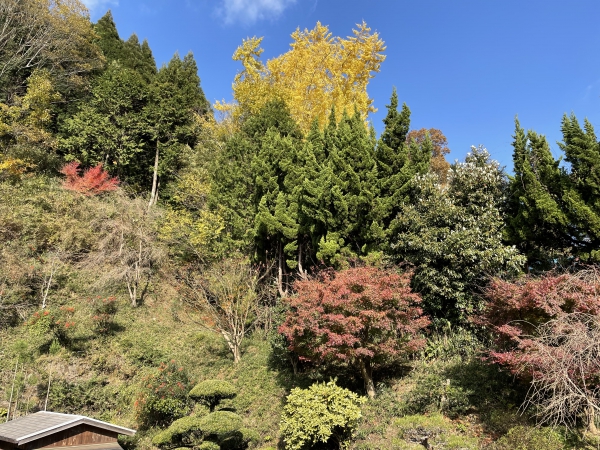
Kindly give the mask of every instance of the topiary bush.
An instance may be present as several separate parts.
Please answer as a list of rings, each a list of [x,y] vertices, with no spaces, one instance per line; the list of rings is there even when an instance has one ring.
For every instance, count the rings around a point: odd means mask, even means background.
[[[203,433],[200,424],[202,417],[194,416],[187,416],[174,421],[167,429],[158,434],[152,439],[152,443],[156,446],[162,448],[168,448],[179,447],[187,445],[194,445],[197,443],[202,441]]]
[[[238,414],[228,411],[216,411],[205,416],[200,420],[199,425],[206,436],[211,436],[220,439],[228,434],[239,430],[243,426],[242,419]]]
[[[237,389],[229,382],[221,380],[205,380],[196,385],[189,393],[189,397],[204,404],[209,407],[211,413],[222,399],[231,399],[237,395]]]
[[[220,445],[214,442],[208,441],[204,441],[195,448],[198,450],[219,450],[221,449]]]
[[[331,442],[341,448],[346,448],[361,416],[360,406],[367,400],[348,390],[337,386],[333,380],[325,384],[319,383],[314,384],[307,389],[294,388],[291,392],[284,407],[280,429],[287,450],[300,450],[321,443]]]

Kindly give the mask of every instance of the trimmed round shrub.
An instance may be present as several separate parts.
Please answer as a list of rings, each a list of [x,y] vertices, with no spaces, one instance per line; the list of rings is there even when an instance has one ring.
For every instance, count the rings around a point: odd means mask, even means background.
[[[238,431],[243,426],[242,419],[238,414],[228,411],[216,411],[201,418],[199,425],[205,436],[215,436],[219,438],[231,433]]]
[[[294,388],[291,392],[284,407],[280,429],[287,450],[300,450],[316,444],[331,441],[341,448],[345,448],[361,416],[360,406],[367,400],[344,388],[338,387],[333,380],[325,384],[319,383],[314,384],[307,389]]]
[[[156,446],[163,448],[173,447],[173,445],[188,444],[192,444],[200,440],[203,434],[200,424],[202,417],[194,416],[187,416],[174,421],[167,429],[152,438],[152,443]]]
[[[220,445],[214,442],[209,441],[205,441],[196,447],[197,450],[220,450]]]
[[[237,395],[237,389],[229,382],[221,380],[206,380],[196,385],[189,393],[189,397],[208,406],[211,412],[213,412],[215,408],[221,400],[233,398]]]

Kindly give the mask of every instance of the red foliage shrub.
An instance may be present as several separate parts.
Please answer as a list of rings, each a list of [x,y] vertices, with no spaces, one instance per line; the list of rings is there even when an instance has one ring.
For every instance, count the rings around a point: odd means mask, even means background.
[[[528,278],[515,283],[494,280],[487,289],[486,295],[488,303],[483,313],[476,321],[488,327],[497,333],[497,349],[488,353],[491,360],[502,365],[531,383],[526,404],[531,404],[542,423],[559,424],[574,426],[579,416],[584,412],[589,432],[596,433],[595,419],[596,411],[600,411],[600,273],[596,267],[576,273],[559,275],[549,274],[538,279]]]
[[[539,278],[528,277],[513,283],[497,279],[492,280],[485,292],[487,302],[481,315],[475,318],[474,322],[485,326],[497,334],[497,350],[489,353],[492,360],[507,367],[511,372],[531,375],[532,371],[536,370],[533,362],[536,358],[533,354],[533,339],[537,336],[539,327],[553,320],[559,319],[571,313],[583,313],[595,316],[600,312],[600,274],[595,268],[572,274],[555,275],[551,273]]]
[[[115,177],[110,177],[109,173],[102,169],[102,163],[85,171],[83,175],[80,175],[79,163],[74,161],[62,167],[61,172],[67,177],[63,184],[63,188],[78,192],[89,196],[99,194],[103,192],[113,191],[118,188],[119,180]]]
[[[328,361],[346,362],[359,367],[365,381],[369,395],[374,395],[371,373],[373,366],[390,358],[412,352],[422,347],[426,341],[417,335],[430,323],[418,305],[421,297],[410,290],[410,274],[402,274],[371,267],[360,267],[337,272],[324,272],[319,279],[300,281],[295,284],[296,295],[287,299],[290,309],[283,324],[278,330],[290,341],[290,349],[306,360],[317,362]]]

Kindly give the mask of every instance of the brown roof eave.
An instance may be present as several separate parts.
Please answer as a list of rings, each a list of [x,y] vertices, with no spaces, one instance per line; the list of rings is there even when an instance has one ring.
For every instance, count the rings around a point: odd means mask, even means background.
[[[19,446],[30,442],[79,425],[85,424],[94,426],[101,429],[114,432],[118,434],[133,436],[136,432],[133,430],[117,426],[93,419],[84,417],[77,420],[63,424],[38,432],[30,434],[10,443],[15,443]]]

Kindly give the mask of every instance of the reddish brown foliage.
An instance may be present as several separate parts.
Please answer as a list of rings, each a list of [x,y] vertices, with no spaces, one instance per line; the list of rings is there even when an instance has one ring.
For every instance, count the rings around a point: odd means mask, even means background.
[[[285,322],[278,330],[291,342],[290,348],[305,359],[316,362],[330,360],[370,365],[386,358],[414,351],[422,347],[425,341],[417,336],[430,322],[418,306],[421,297],[410,290],[410,274],[399,275],[393,272],[371,267],[361,267],[334,273],[329,272],[322,275],[322,280],[299,281],[294,285],[298,295],[286,299],[290,307]]]
[[[85,171],[83,175],[80,175],[79,163],[74,161],[62,167],[61,172],[67,177],[63,184],[63,188],[78,192],[89,196],[99,194],[103,192],[113,191],[118,188],[119,180],[110,176],[108,172],[102,169],[101,163]]]
[[[425,140],[426,135],[428,134],[433,145],[433,152],[431,162],[431,171],[437,173],[441,181],[445,183],[447,176],[447,172],[451,165],[446,160],[444,155],[449,154],[450,151],[446,137],[441,130],[433,128],[428,129],[423,128],[418,130],[411,130],[406,137],[406,143],[410,144],[413,139],[417,144],[421,145]]]
[[[551,321],[555,321],[573,313],[582,313],[597,316],[600,311],[600,275],[596,269],[590,269],[576,274],[546,275],[540,278],[526,278],[515,283],[511,283],[497,279],[492,281],[486,291],[487,304],[481,316],[473,320],[477,323],[484,325],[497,333],[498,351],[489,353],[492,360],[505,366],[515,373],[530,375],[538,369],[543,370],[544,362],[539,360],[540,351],[535,350],[539,343],[534,342],[539,332],[539,327]]]

